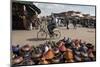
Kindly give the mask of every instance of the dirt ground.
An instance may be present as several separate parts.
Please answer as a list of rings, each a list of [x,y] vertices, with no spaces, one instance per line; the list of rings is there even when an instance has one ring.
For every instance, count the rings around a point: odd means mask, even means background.
[[[45,40],[37,40],[37,32],[40,30],[34,30],[30,31],[24,30],[13,30],[11,33],[11,41],[12,45],[17,45],[15,44],[23,45],[28,44],[32,45],[37,46],[40,44],[44,43],[44,42],[49,40],[50,39],[48,35],[48,38]],[[82,39],[84,41],[92,43],[94,46],[95,44],[95,39],[96,37],[95,36],[96,32],[95,34],[95,29],[85,28],[80,28],[74,29],[72,28],[68,30],[64,27],[63,27],[59,28],[59,29],[61,33],[61,35],[60,39],[54,39],[52,40],[57,41],[65,37],[69,37],[73,39]]]

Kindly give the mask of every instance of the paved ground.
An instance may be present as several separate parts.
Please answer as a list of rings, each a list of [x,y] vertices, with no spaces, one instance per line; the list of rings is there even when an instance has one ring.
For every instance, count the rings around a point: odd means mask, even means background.
[[[46,40],[37,40],[37,32],[40,30],[25,31],[27,30],[13,30],[12,33],[12,38],[11,36],[12,40],[12,43],[13,45],[18,44],[22,45],[26,44],[35,45],[36,46],[40,44],[45,42]],[[69,37],[75,39],[75,38],[84,40],[85,41],[89,42],[95,45],[95,29],[83,28],[72,29],[72,28],[68,30],[67,29],[63,27],[64,28],[59,28],[61,32],[61,38],[60,38],[61,40],[64,36]],[[58,41],[60,39],[55,39],[55,41]],[[48,37],[47,41],[48,39],[49,41],[49,35]]]

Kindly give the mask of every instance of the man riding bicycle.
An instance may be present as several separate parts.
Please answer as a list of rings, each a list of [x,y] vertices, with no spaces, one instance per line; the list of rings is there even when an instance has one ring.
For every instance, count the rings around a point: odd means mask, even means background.
[[[53,31],[56,27],[55,17],[51,16],[53,17],[48,18],[47,22],[48,20],[48,25],[47,26],[50,36],[53,36],[54,32]]]
[[[40,29],[38,33],[37,34],[37,38],[47,38],[47,35],[49,35],[49,37],[54,39],[55,38],[60,38],[61,34],[59,30],[54,28],[58,27],[57,26],[56,23],[57,22],[53,20],[56,19],[51,17],[52,16],[47,16],[45,21],[44,23],[43,21],[43,25],[46,21],[46,24],[44,26],[40,26]],[[41,25],[42,25],[42,24],[41,23]],[[55,29],[55,30],[54,31],[54,29]]]

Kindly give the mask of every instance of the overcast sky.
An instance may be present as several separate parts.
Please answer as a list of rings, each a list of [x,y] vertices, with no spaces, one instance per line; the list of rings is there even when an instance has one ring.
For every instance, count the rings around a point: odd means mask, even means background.
[[[67,4],[69,5],[61,4],[57,4],[43,3],[33,3],[41,10],[41,14],[39,14],[43,16],[50,15],[52,13],[57,13],[64,12],[72,10],[75,11],[79,11],[86,14],[91,14],[89,15],[95,16],[95,6],[84,6],[80,5],[82,6],[78,5],[71,5]]]

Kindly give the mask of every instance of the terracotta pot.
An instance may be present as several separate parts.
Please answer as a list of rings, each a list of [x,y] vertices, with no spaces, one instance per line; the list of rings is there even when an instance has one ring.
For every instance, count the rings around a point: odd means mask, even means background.
[[[14,58],[12,62],[14,64],[18,64],[22,62],[23,61],[23,57],[16,57],[18,58]]]
[[[67,48],[66,52],[64,54],[67,61],[69,61],[73,60],[74,56],[73,58],[73,53],[71,49]]]
[[[42,55],[39,53],[39,54],[32,53],[32,57],[34,58],[38,58]]]
[[[30,59],[28,61],[24,61],[23,60],[22,65],[31,65],[36,64]]]
[[[32,51],[32,56],[33,58],[37,58],[41,56],[42,54],[42,50],[41,52],[40,48],[34,48],[33,53]]]
[[[54,54],[52,50],[49,50],[42,56],[46,59],[52,59],[54,56]]]
[[[20,49],[25,52],[26,51],[32,51],[32,47],[28,45],[25,45]]]
[[[68,60],[67,59],[67,63],[73,63],[75,61],[72,59]]]
[[[40,62],[38,63],[41,64],[49,64],[49,63],[45,58],[41,58]]]
[[[64,42],[61,42],[58,47],[59,47],[59,50],[63,52],[66,51],[66,46],[65,48]]]
[[[59,49],[58,48],[54,48],[53,51],[55,54],[59,53]]]
[[[52,62],[55,63],[59,63],[60,62],[60,58],[58,57],[56,57],[52,59]]]
[[[88,56],[91,58],[94,58],[95,57],[91,51],[89,54],[88,52]]]

